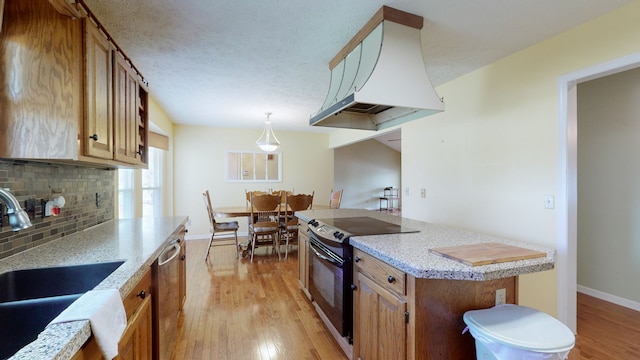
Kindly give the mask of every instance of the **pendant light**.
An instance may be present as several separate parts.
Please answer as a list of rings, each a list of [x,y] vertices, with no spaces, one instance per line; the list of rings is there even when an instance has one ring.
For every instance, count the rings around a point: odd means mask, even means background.
[[[256,142],[260,149],[266,152],[272,152],[278,149],[280,145],[280,143],[273,132],[270,119],[271,111],[266,113],[267,119],[265,125],[265,129],[260,137]]]

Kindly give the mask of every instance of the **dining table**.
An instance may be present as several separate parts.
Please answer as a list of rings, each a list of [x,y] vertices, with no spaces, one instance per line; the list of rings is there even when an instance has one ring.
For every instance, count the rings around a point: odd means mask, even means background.
[[[251,208],[247,203],[246,205],[234,206],[214,207],[212,210],[216,218],[245,218],[249,219],[251,215]],[[245,243],[240,242],[241,248],[241,257],[244,258],[248,255],[249,248],[251,241],[248,237]],[[310,210],[330,209],[329,205],[313,204]],[[293,211],[288,206],[286,210],[282,209],[281,208],[281,212],[286,212],[287,215],[293,215]],[[248,219],[247,221],[249,224],[250,222]]]
[[[213,209],[214,215],[219,218],[227,218],[250,217],[251,213],[251,207],[248,205],[243,205],[241,206],[237,206],[215,207]],[[316,210],[327,209],[331,208],[327,205],[313,204],[312,209]],[[291,209],[287,208],[286,210],[282,209],[281,211],[286,211],[288,215],[291,215],[292,213]]]

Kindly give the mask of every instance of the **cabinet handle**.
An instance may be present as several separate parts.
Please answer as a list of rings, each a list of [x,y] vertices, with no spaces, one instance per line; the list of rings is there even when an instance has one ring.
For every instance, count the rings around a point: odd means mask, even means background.
[[[186,255],[182,255],[180,258],[180,260],[184,261],[186,259]]]
[[[360,262],[361,258],[357,256],[354,258],[354,261],[357,262],[355,263]]]
[[[395,282],[395,278],[393,276],[389,276],[387,280],[388,280],[389,283],[391,283]]]
[[[142,156],[142,150],[138,150],[137,153],[138,155]]]
[[[93,136],[89,136],[89,139],[93,139],[95,141],[99,140],[98,139],[98,135],[96,134],[91,135]]]
[[[357,290],[357,287],[354,283],[353,285],[352,283],[351,288],[353,291]]]
[[[135,296],[142,298],[140,299],[145,299],[146,295],[146,294],[145,290],[141,290],[140,293],[139,293]]]

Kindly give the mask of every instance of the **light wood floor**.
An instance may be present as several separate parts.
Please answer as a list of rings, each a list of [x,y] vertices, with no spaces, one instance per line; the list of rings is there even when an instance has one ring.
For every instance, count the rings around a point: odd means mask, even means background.
[[[233,245],[213,247],[208,264],[204,261],[207,241],[187,241],[187,297],[184,314],[180,320],[180,333],[174,358],[178,360],[213,359],[245,360],[258,359],[264,360],[289,359],[347,359],[316,313],[308,299],[304,296],[297,283],[297,251],[290,252],[287,260],[278,261],[278,257],[268,248],[258,248],[252,265],[247,259],[236,260]]]
[[[252,265],[245,259],[235,260],[234,245],[211,248],[213,256],[207,263],[203,260],[207,245],[207,241],[187,241],[188,266],[187,271],[188,283],[186,309],[180,320],[180,333],[174,358],[178,360],[187,359],[248,359],[312,359],[343,360],[347,359],[298,287],[297,278],[297,252],[290,253],[289,259],[281,261],[266,248],[261,248]],[[575,347],[569,355],[569,360],[619,360],[640,359],[640,313],[582,294],[578,294],[578,334]]]
[[[595,359],[620,360],[640,359],[640,313],[636,311],[601,300],[578,292],[578,309],[576,345],[569,355],[569,360]]]

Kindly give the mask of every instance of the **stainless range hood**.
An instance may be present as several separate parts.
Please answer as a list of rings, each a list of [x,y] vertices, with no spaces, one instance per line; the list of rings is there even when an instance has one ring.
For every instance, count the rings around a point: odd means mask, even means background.
[[[353,129],[378,130],[443,111],[445,105],[433,88],[426,71],[422,54],[420,30],[423,26],[422,17],[388,7],[384,5],[352,40],[330,61],[331,79],[328,94],[321,108],[310,120],[310,125]]]

